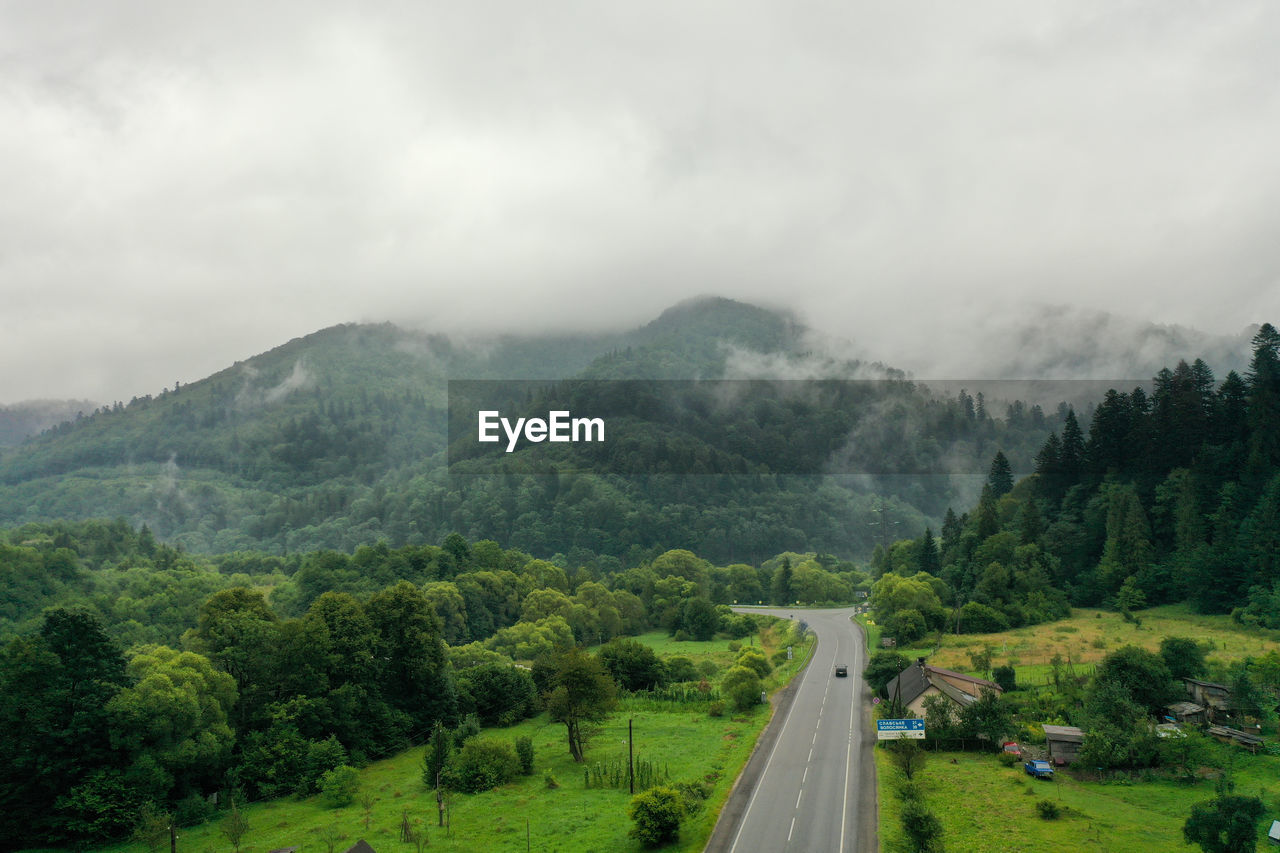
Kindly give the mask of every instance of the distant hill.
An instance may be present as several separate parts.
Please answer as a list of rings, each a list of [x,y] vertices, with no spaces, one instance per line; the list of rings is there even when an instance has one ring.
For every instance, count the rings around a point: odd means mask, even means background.
[[[0,524],[120,516],[192,551],[343,549],[382,540],[394,545],[438,542],[454,530],[471,540],[491,538],[539,555],[586,553],[638,558],[657,549],[682,546],[721,561],[761,559],[787,549],[866,556],[879,538],[884,505],[898,535],[916,535],[951,507],[972,506],[994,453],[1002,449],[1018,473],[1030,472],[1033,455],[1064,414],[1048,401],[1043,409],[1005,399],[974,400],[971,388],[935,396],[904,380],[900,371],[843,357],[786,313],[717,297],[677,304],[646,325],[618,333],[456,338],[382,325],[341,325],[296,339],[193,383],[86,412],[0,454]],[[734,406],[684,394],[679,416],[631,411],[622,423],[608,473],[540,473],[517,451],[495,476],[465,462],[447,470],[447,379],[711,379],[723,376],[895,380],[865,391],[809,395],[761,391]],[[1036,361],[1032,346],[1019,364]]]
[[[35,400],[0,406],[0,447],[14,446],[26,439],[62,422],[73,419],[80,413],[86,414],[98,407],[97,403],[84,400]]]

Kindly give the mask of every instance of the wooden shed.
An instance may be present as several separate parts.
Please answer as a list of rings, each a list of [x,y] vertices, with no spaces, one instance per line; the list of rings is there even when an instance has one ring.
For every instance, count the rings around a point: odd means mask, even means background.
[[[1083,742],[1084,734],[1080,728],[1072,726],[1062,726],[1046,724],[1042,726],[1045,734],[1049,760],[1054,764],[1059,766],[1071,764],[1076,761]]]

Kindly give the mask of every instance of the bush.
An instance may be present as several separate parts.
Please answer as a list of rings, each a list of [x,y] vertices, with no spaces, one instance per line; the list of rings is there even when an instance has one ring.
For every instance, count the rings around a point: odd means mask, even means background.
[[[345,749],[334,735],[323,741],[311,741],[307,746],[306,769],[299,785],[298,793],[304,795],[320,792],[323,788],[323,780],[326,773],[342,766],[349,766]]]
[[[657,846],[673,840],[677,837],[680,821],[683,816],[682,799],[680,793],[669,787],[654,787],[637,795],[632,799],[628,813],[635,824],[628,835],[649,846]]]
[[[761,650],[754,647],[741,649],[736,658],[735,665],[749,668],[756,672],[757,676],[762,679],[768,676],[772,670],[772,667]]]
[[[703,804],[709,797],[711,793],[711,787],[704,782],[695,781],[693,782],[678,782],[671,786],[681,795],[684,813],[689,816],[701,810]]]
[[[1012,753],[1002,752],[998,754],[997,759],[1002,766],[1007,767],[1013,767],[1018,761],[1018,756]]]
[[[477,737],[469,739],[455,755],[443,775],[447,785],[451,788],[468,793],[476,793],[494,788],[513,779],[520,771],[520,762],[510,743]]]
[[[515,749],[520,765],[522,775],[532,775],[534,762],[534,750],[532,738],[528,736],[521,736],[516,739],[515,744]]]
[[[1054,802],[1047,800],[1039,800],[1036,804],[1037,811],[1040,817],[1045,820],[1055,820],[1061,815],[1060,807]]]
[[[900,814],[900,822],[913,851],[929,851],[937,848],[942,836],[942,825],[936,815],[920,800],[906,800],[903,804]]]
[[[670,682],[678,682],[697,681],[701,675],[690,658],[683,656],[671,656],[664,660]]]
[[[321,797],[322,801],[330,808],[338,808],[350,805],[354,800],[360,788],[359,771],[355,768],[348,765],[342,765],[324,773],[320,779]]]
[[[1003,613],[985,604],[975,601],[970,601],[960,608],[959,619],[961,630],[967,633],[992,633],[1007,630],[1009,626],[1009,620]]]
[[[723,716],[724,710],[724,702],[718,700],[711,703],[708,709],[708,715],[712,717],[719,717]]]
[[[721,692],[730,699],[737,710],[746,710],[758,704],[760,700],[761,688],[760,679],[755,671],[745,666],[735,665],[725,675],[721,683]]]
[[[543,779],[545,787],[548,789],[556,789],[560,787],[559,783],[555,778],[550,769],[545,770]]]
[[[179,827],[189,827],[198,825],[208,820],[214,812],[216,808],[203,797],[196,793],[192,794],[178,801],[174,807],[174,822]]]
[[[1016,672],[1013,666],[1007,665],[995,667],[992,671],[992,680],[1006,693],[1011,692],[1016,690]]]

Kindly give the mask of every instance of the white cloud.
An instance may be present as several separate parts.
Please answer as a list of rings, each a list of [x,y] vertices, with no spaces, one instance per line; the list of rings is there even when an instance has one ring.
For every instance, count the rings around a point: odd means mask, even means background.
[[[1229,332],[1280,313],[1280,253],[1272,236],[1280,173],[1271,163],[1280,132],[1276,80],[1280,9],[1269,3],[904,3],[528,4],[488,0],[465,4],[385,4],[361,13],[338,4],[0,4],[0,360],[0,400],[55,396],[123,399],[196,378],[322,325],[355,320],[412,320],[441,330],[636,324],[695,292],[790,303],[823,330],[856,335],[866,354],[904,360],[943,341],[958,360],[972,353],[985,318],[1014,316],[1020,304],[1056,302]]]

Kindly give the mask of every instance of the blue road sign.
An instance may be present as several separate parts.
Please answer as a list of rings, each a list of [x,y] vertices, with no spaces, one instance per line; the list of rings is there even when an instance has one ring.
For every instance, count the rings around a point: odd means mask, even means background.
[[[882,719],[877,721],[877,736],[879,740],[904,738],[917,739],[923,739],[925,735],[925,724],[923,719]]]

